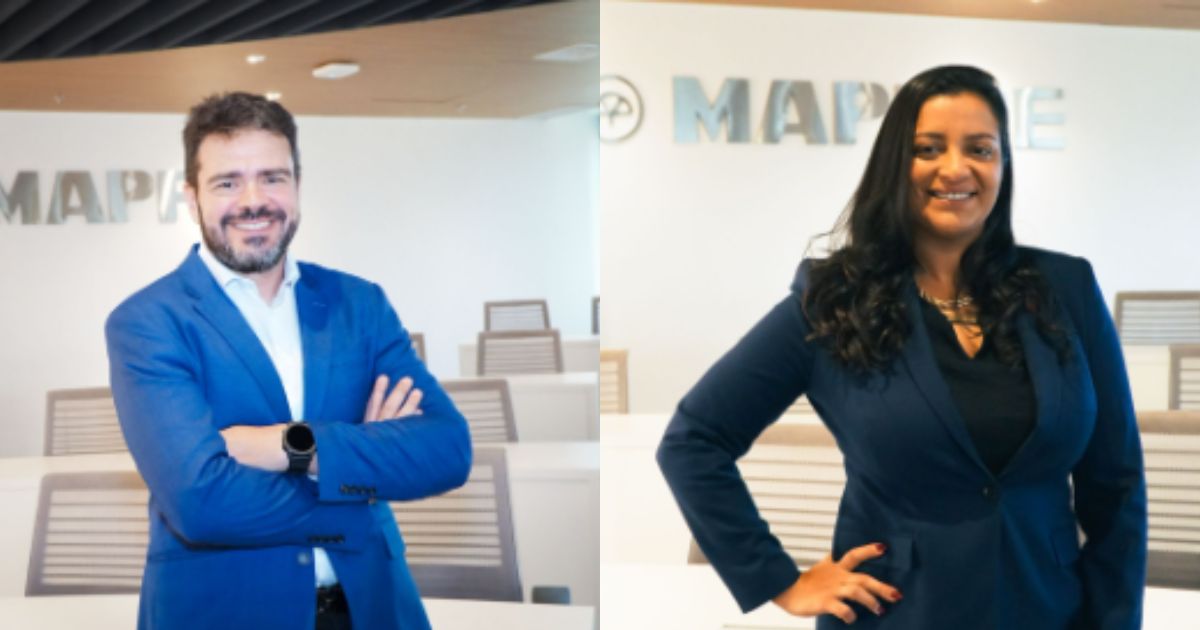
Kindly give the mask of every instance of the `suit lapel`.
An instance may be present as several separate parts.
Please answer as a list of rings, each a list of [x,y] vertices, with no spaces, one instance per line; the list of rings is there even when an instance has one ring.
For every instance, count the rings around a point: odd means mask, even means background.
[[[199,317],[208,322],[252,375],[269,404],[273,415],[281,420],[290,418],[291,415],[282,383],[270,357],[255,334],[236,307],[229,299],[200,259],[195,245],[192,251],[179,270],[183,277],[186,292],[195,300],[193,306]]]
[[[1034,428],[1002,471],[1002,475],[1020,467],[1023,460],[1037,450],[1030,447],[1039,437],[1044,436],[1058,417],[1062,398],[1063,376],[1056,351],[1044,341],[1036,329],[1033,316],[1027,313],[1021,313],[1017,320],[1017,327],[1022,343],[1027,367],[1037,402],[1037,410]]]
[[[302,270],[301,279],[296,285],[296,300],[300,325],[304,363],[305,409],[306,419],[320,419],[331,362],[333,343],[333,333],[330,326],[328,299],[319,289],[316,281],[311,272],[306,275]]]
[[[919,299],[914,283],[910,281],[904,292],[905,304],[912,333],[903,348],[901,355],[913,381],[933,409],[936,416],[966,456],[979,468],[990,476],[990,472],[980,457],[968,432],[934,356],[927,329],[921,318]]]
[[[912,333],[902,352],[902,356],[914,382],[954,440],[975,465],[991,476],[991,472],[980,458],[934,356],[927,329],[921,319],[919,298],[914,283],[909,283],[904,295]],[[1036,329],[1031,315],[1022,312],[1017,319],[1017,326],[1037,404],[1035,423],[1031,432],[1001,472],[1000,476],[1020,466],[1022,461],[1032,450],[1029,445],[1043,434],[1059,412],[1063,379],[1055,351],[1043,341]]]

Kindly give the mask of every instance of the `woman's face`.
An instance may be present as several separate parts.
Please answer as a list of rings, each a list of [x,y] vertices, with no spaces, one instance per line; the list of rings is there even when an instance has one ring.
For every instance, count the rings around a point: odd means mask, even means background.
[[[971,92],[952,95],[940,95],[927,99],[919,111],[914,138],[914,153],[910,174],[910,207],[913,211],[916,237],[937,241],[969,244],[982,233],[985,221],[995,205],[1003,174],[999,129],[997,121],[986,101]]]

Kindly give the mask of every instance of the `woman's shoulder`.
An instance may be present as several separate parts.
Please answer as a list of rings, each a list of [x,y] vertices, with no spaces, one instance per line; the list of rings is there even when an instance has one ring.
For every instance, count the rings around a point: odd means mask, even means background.
[[[1018,246],[1018,252],[1020,259],[1029,261],[1054,284],[1069,286],[1074,283],[1092,279],[1092,272],[1091,265],[1085,258],[1061,252],[1028,246]]]

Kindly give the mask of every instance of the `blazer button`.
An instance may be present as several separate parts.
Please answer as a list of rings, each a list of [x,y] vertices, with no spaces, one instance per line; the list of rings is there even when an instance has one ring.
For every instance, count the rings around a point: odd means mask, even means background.
[[[982,492],[984,498],[994,503],[998,501],[999,497],[999,490],[995,486],[991,485],[987,485],[983,487]]]
[[[301,552],[297,554],[297,563],[303,566],[310,564],[311,560],[311,555],[307,552]]]

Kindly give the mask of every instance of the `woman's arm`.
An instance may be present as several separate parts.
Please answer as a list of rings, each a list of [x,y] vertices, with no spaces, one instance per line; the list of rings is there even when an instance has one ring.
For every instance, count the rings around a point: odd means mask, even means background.
[[[1087,539],[1081,553],[1079,568],[1084,588],[1084,615],[1078,627],[1099,630],[1136,630],[1141,624],[1147,545],[1147,498],[1139,434],[1120,342],[1090,265],[1083,260],[1079,286],[1089,292],[1082,316],[1076,318],[1097,397],[1096,424],[1085,453],[1073,471],[1075,509],[1079,523]]]

